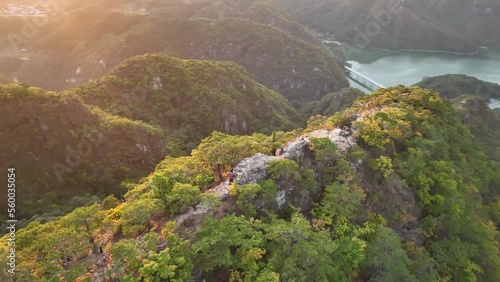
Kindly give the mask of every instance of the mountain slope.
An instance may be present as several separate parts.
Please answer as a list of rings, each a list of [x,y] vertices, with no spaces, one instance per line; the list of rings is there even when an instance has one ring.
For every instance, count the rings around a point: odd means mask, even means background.
[[[438,76],[426,78],[415,85],[425,88],[432,89],[440,93],[443,97],[453,99],[461,96],[467,94],[476,96],[485,102],[487,102],[491,99],[500,99],[500,85],[478,79],[474,77],[464,75],[452,74]]]
[[[18,220],[29,218],[35,214],[40,215],[47,212],[59,213],[59,205],[63,206],[62,210],[67,209],[71,198],[90,194],[98,196],[120,192],[120,182],[127,178],[143,177],[165,154],[162,131],[158,128],[144,123],[106,114],[102,110],[85,105],[80,99],[23,85],[0,85],[0,105],[2,122],[0,152],[1,168],[16,167],[20,176],[17,183],[19,188],[16,200],[22,208],[18,213]],[[6,209],[6,203],[1,203],[3,213]]]
[[[500,40],[499,31],[492,28],[500,23],[499,5],[497,1],[492,0],[476,1],[471,0],[457,1],[450,0],[436,1],[429,0],[419,1],[402,1],[382,0],[372,1],[364,0],[344,1],[328,0],[316,1],[288,0],[274,0],[282,7],[290,13],[297,21],[322,33],[334,35],[337,40],[358,45],[379,48],[394,50],[408,49],[413,50],[430,50],[469,53],[475,52],[479,46],[488,46]]]
[[[247,72],[236,63],[201,60],[183,60],[159,54],[150,54],[131,58],[119,65],[109,74],[98,81],[82,85],[67,92],[81,97],[86,103],[97,106],[110,113],[142,121],[162,128],[167,133],[167,143],[188,153],[203,138],[207,136],[214,130],[237,134],[260,132],[270,133],[274,130],[292,129],[298,125],[302,118],[285,98],[251,79]],[[175,150],[169,154],[179,154]]]
[[[197,18],[197,17],[214,19],[221,18],[235,18],[244,19],[256,23],[268,25],[280,30],[309,43],[319,46],[321,45],[320,40],[310,33],[305,27],[294,20],[280,8],[271,1],[263,0],[243,0],[233,3],[228,2],[224,4],[223,2],[215,1],[204,1],[208,5],[191,16],[191,18]]]
[[[329,116],[342,111],[352,105],[356,99],[365,95],[361,90],[353,88],[346,88],[339,91],[327,94],[318,101],[314,101],[310,103],[302,109],[309,116],[320,115]]]
[[[100,204],[78,209],[64,218],[45,224],[34,223],[17,233],[18,279],[48,279],[145,279],[227,281],[242,279],[254,281],[279,281],[292,279],[326,281],[431,281],[440,280],[475,281],[498,281],[500,265],[498,234],[498,166],[483,153],[452,104],[441,99],[435,92],[418,88],[396,87],[377,91],[361,98],[350,108],[331,117],[312,120],[304,131],[278,132],[272,135],[233,136],[217,133],[204,140],[191,156],[165,159],[148,178],[137,184],[126,195],[124,204],[109,196]],[[234,169],[236,184],[214,182],[221,173]],[[1,240],[0,261],[7,257],[6,240]],[[274,148],[280,148],[275,156],[268,154]],[[104,255],[99,253],[99,244],[103,246]]]
[[[24,85],[0,85],[2,104],[3,127],[0,133],[2,140],[1,167],[13,166],[29,169],[20,181],[22,194],[18,200],[25,207],[18,219],[27,219],[36,214],[40,215],[48,211],[45,207],[54,205],[53,213],[58,214],[76,206],[69,200],[89,194],[101,197],[110,193],[118,194],[122,192],[121,181],[141,177],[149,171],[166,155],[183,155],[189,153],[201,140],[215,130],[231,133],[271,132],[275,130],[288,130],[298,126],[304,120],[285,98],[252,80],[244,69],[234,63],[227,62],[182,60],[158,54],[133,57],[117,67],[101,80],[87,84],[63,93],[49,92]]]
[[[99,78],[112,68],[126,59],[136,55],[158,52],[182,58],[193,59],[232,60],[246,68],[254,79],[271,89],[279,92],[298,104],[311,100],[316,100],[325,94],[349,86],[338,60],[327,49],[307,42],[271,26],[240,19],[226,18],[212,20],[199,18],[170,20],[159,19],[153,15],[141,15],[87,11],[75,12],[49,22],[50,28],[46,27],[38,32],[34,38],[18,47],[29,50],[21,54],[26,57],[24,61],[17,60],[14,72],[8,72],[9,76],[36,86],[54,90],[66,89],[80,83]],[[273,17],[263,16],[262,22],[273,21]],[[2,47],[7,51],[13,48],[8,44]]]
[[[432,89],[439,93],[442,97],[451,99],[456,106],[459,109],[464,121],[468,126],[473,134],[482,142],[486,152],[497,160],[500,160],[500,118],[495,112],[488,107],[487,103],[492,99],[500,99],[500,85],[480,80],[474,77],[462,75],[443,75],[434,77],[427,78],[416,84],[421,87]]]

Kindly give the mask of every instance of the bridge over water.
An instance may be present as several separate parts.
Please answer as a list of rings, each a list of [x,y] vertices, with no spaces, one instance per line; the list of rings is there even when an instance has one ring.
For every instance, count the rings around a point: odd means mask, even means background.
[[[353,81],[370,91],[374,91],[380,88],[384,88],[386,87],[377,82],[358,72],[354,70],[349,67],[345,66],[345,71],[348,77]]]

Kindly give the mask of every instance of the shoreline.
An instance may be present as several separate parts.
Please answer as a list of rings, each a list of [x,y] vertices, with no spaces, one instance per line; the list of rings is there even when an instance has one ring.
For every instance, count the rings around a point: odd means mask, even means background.
[[[393,50],[374,47],[365,47],[354,45],[347,43],[343,42],[339,42],[342,44],[340,45],[346,45],[351,46],[362,49],[369,49],[382,51],[394,53],[406,52],[425,53],[442,53],[447,54],[460,55],[475,56],[480,55],[480,52],[466,53],[456,52],[437,50],[419,50],[407,49]]]

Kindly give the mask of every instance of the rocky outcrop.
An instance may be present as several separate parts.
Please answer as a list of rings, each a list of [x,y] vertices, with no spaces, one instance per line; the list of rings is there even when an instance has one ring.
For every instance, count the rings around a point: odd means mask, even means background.
[[[241,186],[242,185],[256,183],[263,180],[267,177],[266,170],[271,160],[282,159],[289,159],[294,160],[300,163],[304,155],[306,150],[311,144],[311,139],[318,138],[328,138],[336,145],[340,152],[348,152],[356,142],[352,129],[345,127],[344,129],[336,128],[330,131],[324,130],[317,130],[298,137],[296,140],[286,143],[283,147],[278,150],[278,156],[267,156],[259,153],[242,161],[234,168],[235,178]]]
[[[235,174],[235,178],[238,184],[242,185],[260,182],[260,181],[264,180],[267,176],[266,170],[269,165],[270,161],[275,159],[279,159],[279,157],[269,156],[264,155],[259,153],[251,157],[245,159],[238,164],[233,170]]]
[[[351,149],[354,144],[356,144],[356,140],[353,134],[353,130],[347,126],[342,129],[336,128],[330,131],[320,130],[314,131],[306,135],[306,137],[309,141],[310,138],[329,138],[337,147],[341,152],[345,152]]]
[[[293,160],[301,164],[306,155],[310,153],[309,148],[311,144],[311,139],[318,138],[328,138],[335,144],[340,154],[344,154],[349,151],[356,142],[356,139],[351,128],[346,127],[342,129],[338,128],[331,130],[318,130],[305,134],[286,144],[278,150],[278,156],[270,156],[259,153],[242,161],[234,167],[233,171],[235,175],[235,179],[239,187],[247,184],[258,183],[268,178],[267,169],[271,161],[288,159]],[[312,200],[310,192],[300,190],[300,185],[290,182],[285,185],[281,185],[274,198],[276,200],[270,205],[280,211],[287,202],[293,202],[301,207],[309,209]],[[229,196],[229,182],[226,181],[207,192],[217,193],[222,201]],[[267,205],[260,199],[256,199],[255,204],[256,208],[261,208]]]

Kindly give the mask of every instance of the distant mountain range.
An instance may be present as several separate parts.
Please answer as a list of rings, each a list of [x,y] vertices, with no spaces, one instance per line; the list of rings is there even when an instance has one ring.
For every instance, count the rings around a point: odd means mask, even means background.
[[[500,26],[500,2],[495,0],[443,0],[439,1],[431,0],[348,0],[273,0],[288,11],[296,20],[324,35],[334,36],[337,40],[362,46],[395,50],[407,49],[412,50],[429,50],[468,53],[476,52],[479,46],[497,46],[500,41],[500,32],[497,27]]]
[[[89,8],[52,17],[45,26],[36,31],[31,39],[22,38],[16,41],[0,39],[0,73],[12,79],[52,90],[62,90],[99,77],[124,60],[133,56],[154,52],[191,59],[232,60],[246,68],[255,80],[284,95],[297,105],[311,100],[318,100],[325,94],[348,86],[342,67],[343,61],[321,45],[319,41],[302,26],[292,20],[272,3],[264,1],[243,1],[235,8],[227,9],[219,16],[216,1],[207,1],[188,4],[173,2],[160,9],[149,9],[146,14],[127,13],[120,4],[122,10]],[[22,36],[23,21],[14,17],[0,18],[0,32]],[[178,12],[176,16],[169,16],[172,9]]]

